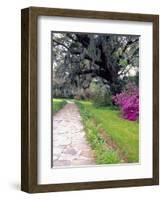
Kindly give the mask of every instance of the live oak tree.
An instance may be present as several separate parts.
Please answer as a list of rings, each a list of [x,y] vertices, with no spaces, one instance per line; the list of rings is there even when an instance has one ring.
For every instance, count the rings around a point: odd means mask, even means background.
[[[130,79],[135,81],[137,83],[138,81],[139,69],[139,36],[129,35],[96,34],[78,33],[58,33],[52,32],[52,50],[53,72],[53,92],[54,96],[73,97],[81,93],[86,95],[89,90],[91,82],[95,80],[102,82],[110,89],[112,93],[119,92],[122,88],[123,84]]]

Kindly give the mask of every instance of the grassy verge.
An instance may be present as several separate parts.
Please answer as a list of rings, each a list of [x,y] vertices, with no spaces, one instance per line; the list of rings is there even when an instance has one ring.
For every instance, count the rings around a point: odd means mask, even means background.
[[[59,111],[59,110],[63,108],[63,106],[67,103],[66,100],[62,99],[53,99],[53,106],[52,104],[53,108],[53,113],[55,113]]]
[[[117,152],[114,148],[114,150],[107,148],[105,144],[105,140],[101,138],[100,132],[100,128],[104,129],[109,138],[111,138],[117,145],[120,150],[124,153],[127,158],[128,162],[138,162],[139,158],[139,125],[137,122],[133,122],[126,120],[122,119],[118,110],[115,110],[109,107],[101,107],[97,108],[93,106],[91,102],[83,101],[75,101],[79,108],[87,134],[87,138],[92,148],[95,152],[97,163],[100,164],[117,163],[124,162],[120,156],[117,148]],[[96,121],[96,126],[94,122],[94,121]]]
[[[91,112],[88,111],[83,103],[76,101],[76,103],[80,110],[80,113],[82,117],[85,128],[87,139],[91,146],[91,147],[94,151],[96,159],[96,163],[99,164],[105,164],[118,163],[120,162],[120,158],[118,156],[117,152],[113,151],[114,150],[109,149],[105,146],[105,142],[100,136],[99,132],[100,124],[97,126],[95,126],[94,122],[94,118]]]

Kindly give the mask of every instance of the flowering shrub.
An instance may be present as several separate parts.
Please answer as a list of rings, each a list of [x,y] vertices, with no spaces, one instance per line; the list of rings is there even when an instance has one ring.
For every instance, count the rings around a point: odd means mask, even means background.
[[[133,121],[137,120],[139,116],[139,92],[138,87],[130,83],[129,83],[126,88],[125,90],[118,94],[112,97],[113,102],[121,108],[123,118],[126,119]]]

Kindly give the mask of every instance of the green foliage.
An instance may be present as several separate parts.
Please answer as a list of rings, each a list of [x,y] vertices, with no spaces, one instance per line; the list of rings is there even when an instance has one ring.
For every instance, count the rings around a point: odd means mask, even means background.
[[[110,89],[112,94],[113,95],[114,95],[121,92],[125,85],[126,85],[127,81],[126,79],[118,79],[113,83],[112,84]]]
[[[66,100],[62,99],[53,99],[53,113],[55,113],[59,111],[59,110],[63,108],[63,106],[67,103]]]
[[[128,79],[130,75],[130,68],[136,72],[137,72],[139,68],[139,36],[133,35],[124,35],[100,34],[78,33],[52,33],[52,47],[53,69],[53,98],[69,98],[86,99],[90,98],[88,93],[85,95],[85,89],[88,89],[92,80],[96,77],[97,78],[105,79],[107,82],[102,87],[97,85],[96,91],[94,97],[94,101],[96,105],[109,105],[110,103],[108,89],[106,86],[111,87],[109,91],[113,92],[113,95],[120,93],[125,83],[125,78]],[[132,75],[131,79],[135,79],[135,82],[138,82],[138,76]],[[80,89],[84,91],[80,94]]]
[[[124,77],[121,79],[117,79],[114,81],[115,82],[111,84],[110,88],[112,95],[116,95],[117,93],[121,93],[124,88],[125,88],[128,83],[132,83],[136,85],[137,87],[139,84],[139,72],[137,72],[135,76],[132,76]]]
[[[139,86],[139,72],[137,72],[135,76],[131,77],[128,77],[129,80],[127,81],[130,82],[136,85],[137,86]]]
[[[111,94],[109,86],[105,84],[100,80],[93,80],[90,85],[90,89],[92,94],[92,98],[94,105],[98,107],[101,106],[108,106],[112,105]]]
[[[139,160],[139,123],[137,122],[130,121],[123,119],[120,117],[120,113],[118,110],[108,107],[95,107],[91,102],[85,101],[78,101],[77,105],[79,105],[80,110],[84,123],[89,140],[92,145],[95,146],[98,153],[95,150],[95,153],[99,155],[97,155],[98,160],[101,159],[103,160],[99,162],[101,162],[105,163],[105,159],[107,154],[111,160],[112,155],[115,160],[113,161],[115,161],[117,157],[116,158],[117,153],[109,150],[108,154],[104,152],[101,154],[99,148],[103,150],[102,140],[100,143],[97,136],[98,130],[98,126],[101,126],[105,131],[125,154],[127,157],[129,162],[133,163],[134,162],[138,162]],[[95,120],[97,125],[95,128],[95,126],[91,120]]]
[[[126,67],[128,65],[128,61],[125,59],[120,59],[119,63],[122,67]]]
[[[111,164],[120,163],[120,159],[117,153],[117,152],[107,148],[105,144],[105,142],[100,136],[99,132],[100,124],[97,126],[96,127],[93,121],[93,116],[90,111],[89,113],[88,111],[84,105],[78,101],[76,101],[76,103],[78,106],[80,110],[80,113],[82,117],[85,128],[87,139],[91,146],[95,154],[97,164]]]

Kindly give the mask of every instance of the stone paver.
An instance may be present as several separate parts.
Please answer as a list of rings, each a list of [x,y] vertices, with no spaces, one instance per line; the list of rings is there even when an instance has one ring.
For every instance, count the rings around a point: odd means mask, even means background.
[[[81,122],[81,117],[78,109],[74,102],[68,102],[62,109],[53,116],[53,167],[62,166],[73,166],[86,165],[90,165],[95,164],[94,157],[93,153],[86,139],[86,138],[83,125]]]

